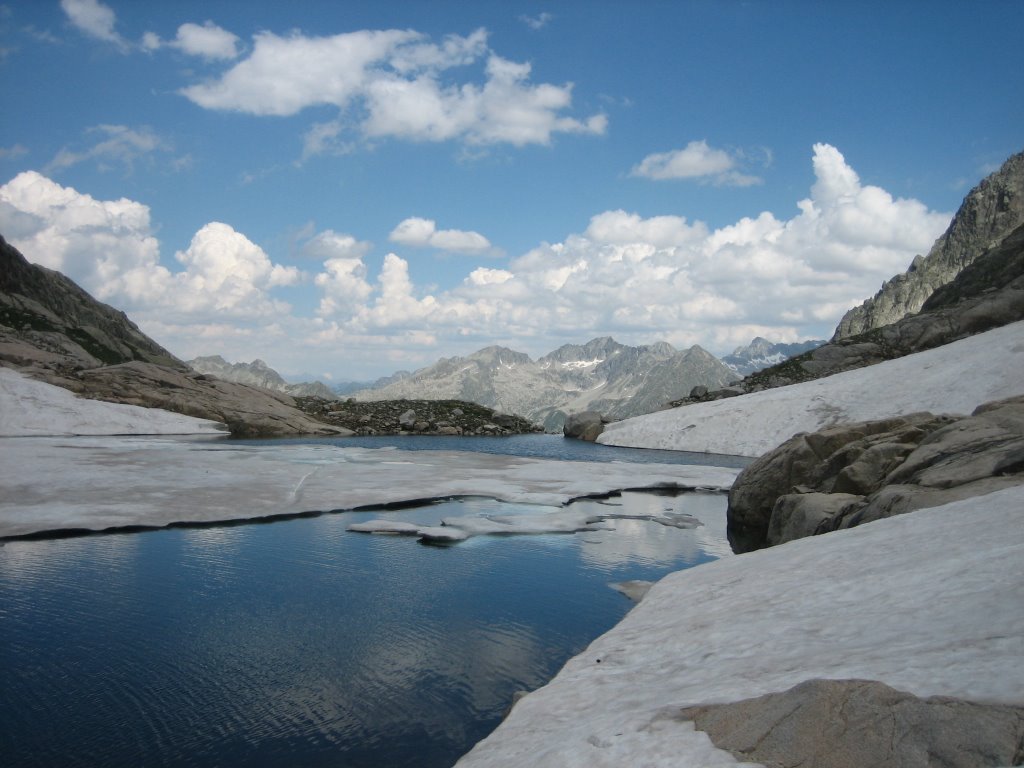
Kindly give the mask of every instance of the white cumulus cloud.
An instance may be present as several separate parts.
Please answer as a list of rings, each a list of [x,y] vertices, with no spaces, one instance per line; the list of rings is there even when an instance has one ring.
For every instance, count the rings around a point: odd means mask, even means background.
[[[560,243],[543,243],[499,270],[477,269],[449,291],[424,296],[409,280],[405,262],[392,254],[375,292],[377,304],[363,315],[364,327],[391,328],[396,333],[417,323],[437,338],[518,338],[521,347],[547,350],[554,339],[578,340],[605,333],[638,343],[663,338],[679,345],[699,343],[723,353],[760,335],[784,341],[829,335],[843,312],[873,293],[881,282],[906,268],[916,254],[926,252],[948,224],[949,214],[930,211],[920,201],[894,198],[879,187],[863,184],[837,149],[823,143],[814,146],[813,163],[816,179],[808,197],[797,202],[790,219],[764,212],[716,229],[680,216],[646,216],[617,209],[595,214],[582,234],[570,234]],[[408,219],[395,231],[393,239],[409,244],[428,244],[437,228],[429,219]],[[384,282],[392,287],[386,300],[381,293]]]
[[[449,252],[475,254],[481,254],[491,249],[491,243],[487,238],[476,232],[450,229],[446,230],[438,230],[435,221],[418,217],[409,217],[398,224],[389,235],[389,241],[415,247],[430,247]]]
[[[110,43],[122,50],[127,50],[129,46],[116,30],[116,14],[110,7],[96,0],[61,0],[61,7],[72,24],[83,33],[98,40]]]
[[[0,231],[32,260],[63,271],[99,297],[123,309],[173,351],[236,353],[242,359],[293,360],[297,370],[321,369],[330,355],[380,372],[380,360],[395,361],[395,369],[430,363],[440,354],[464,354],[497,340],[536,355],[563,343],[608,334],[632,344],[664,339],[680,347],[698,343],[721,355],[759,335],[780,341],[829,336],[844,312],[875,292],[883,281],[907,268],[915,254],[926,253],[951,216],[864,182],[835,146],[816,144],[811,158],[816,181],[788,215],[764,211],[716,228],[680,215],[647,216],[626,210],[603,210],[558,242],[541,243],[497,270],[472,266],[455,286],[427,288],[412,281],[408,262],[396,254],[386,253],[380,267],[371,267],[373,245],[351,234],[306,228],[297,255],[317,265],[312,281],[317,297],[298,309],[281,302],[278,291],[305,279],[299,269],[276,263],[264,250],[227,224],[210,222],[166,265],[162,265],[147,206],[130,200],[98,200],[30,171],[0,187]],[[392,231],[393,242],[434,248],[441,231],[431,219],[409,218]]]
[[[460,141],[476,145],[507,143],[517,146],[549,143],[557,133],[603,134],[607,128],[607,116],[598,113],[582,119],[565,115],[572,102],[572,86],[530,82],[531,65],[509,61],[489,51],[486,30],[480,29],[466,36],[449,35],[438,45],[414,30],[364,30],[317,38],[296,33],[284,37],[266,31],[255,36],[250,54],[218,77],[183,88],[180,93],[205,109],[238,111],[256,115],[292,116],[310,107],[329,105],[340,108],[339,119],[316,124],[305,136],[303,158],[347,144],[340,137],[344,129],[367,138],[397,138],[418,141]],[[482,77],[466,69],[484,60]]]
[[[695,179],[725,186],[749,186],[762,183],[760,178],[740,171],[740,162],[736,155],[712,147],[704,140],[690,142],[682,149],[648,155],[632,169],[631,175],[657,180],[678,179]]]
[[[0,189],[0,227],[10,241],[32,261],[64,273],[103,300],[108,301],[125,293],[134,276],[156,266],[159,255],[159,245],[151,230],[149,207],[126,199],[102,201],[60,185],[34,170],[19,174]]]
[[[174,48],[188,55],[196,56],[208,60],[231,60],[238,57],[240,40],[236,35],[208,20],[201,25],[189,22],[179,26],[176,36],[173,40],[164,42],[153,32],[145,33],[142,40],[143,49],[153,51],[166,47]]]
[[[175,254],[183,269],[174,272],[160,263],[160,246],[152,231],[149,207],[127,199],[103,201],[59,184],[34,171],[20,174],[0,188],[0,228],[29,260],[68,275],[97,298],[129,311],[143,326],[149,318],[167,321],[174,319],[200,324],[230,317],[234,321],[285,315],[291,307],[269,295],[273,288],[296,284],[302,277],[297,268],[273,263],[262,249],[225,223],[211,222],[197,231],[188,248]]]

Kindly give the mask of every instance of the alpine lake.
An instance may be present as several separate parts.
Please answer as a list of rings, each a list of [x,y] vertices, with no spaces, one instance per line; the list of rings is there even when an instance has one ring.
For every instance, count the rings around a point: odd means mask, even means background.
[[[724,494],[627,492],[617,496],[573,502],[616,507],[628,514],[670,509],[692,515],[704,524],[688,530],[635,519],[617,519],[609,529],[570,534],[480,536],[449,546],[425,546],[412,538],[354,533],[346,526],[378,517],[429,525],[446,516],[537,510],[484,498],[451,499],[400,510],[347,512],[274,522],[3,542],[0,551],[0,761],[4,766],[449,766],[500,723],[517,693],[543,686],[568,659],[618,622],[634,603],[611,585],[634,580],[654,581],[670,572],[726,556]],[[542,435],[501,438],[343,438],[338,444],[412,450],[455,449],[551,458],[566,462],[567,473],[577,460],[742,465],[745,459],[615,448]]]

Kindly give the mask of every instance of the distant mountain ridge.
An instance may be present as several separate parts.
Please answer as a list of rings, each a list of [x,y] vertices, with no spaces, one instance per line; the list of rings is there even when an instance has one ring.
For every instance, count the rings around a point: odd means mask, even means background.
[[[886,282],[875,296],[848,311],[840,321],[832,338],[833,342],[888,325],[919,311],[932,293],[955,278],[964,268],[1001,241],[1024,222],[1024,151],[1008,158],[999,170],[987,177],[968,193],[944,234],[938,238],[926,257],[917,256],[906,272],[895,276]]]
[[[338,395],[331,388],[319,381],[291,384],[284,380],[278,372],[268,366],[263,360],[257,359],[249,363],[229,363],[219,355],[199,357],[185,363],[199,373],[216,376],[224,380],[286,393],[293,396],[317,396],[332,400]]]
[[[665,342],[633,347],[621,344],[610,337],[599,337],[581,345],[567,344],[534,361],[529,355],[505,347],[490,346],[464,357],[450,357],[386,384],[350,393],[357,400],[401,399],[459,399],[526,416],[543,425],[548,432],[560,430],[567,414],[594,409],[612,420],[654,411],[698,386],[721,387],[735,377],[735,372],[698,345],[681,352]]]
[[[824,340],[811,340],[793,343],[773,343],[762,337],[755,337],[750,344],[736,348],[732,353],[721,358],[722,362],[742,377],[752,374],[769,367],[779,364],[792,357],[805,353],[826,343]]]

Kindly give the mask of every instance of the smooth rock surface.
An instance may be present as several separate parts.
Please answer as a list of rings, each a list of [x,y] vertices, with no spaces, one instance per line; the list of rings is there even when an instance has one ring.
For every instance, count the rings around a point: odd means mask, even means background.
[[[901,418],[844,425],[793,438],[749,465],[738,477],[729,496],[729,536],[735,550],[742,552],[776,544],[804,535],[831,531],[1024,483],[1024,395],[982,405],[971,416],[958,418],[916,414]]]
[[[519,701],[501,726],[458,763],[459,768],[491,768],[526,765],[532,768],[668,768],[736,765],[736,757],[714,746],[707,734],[679,716],[681,708],[735,702],[784,691],[812,679],[860,679],[877,681],[920,698],[944,696],[986,705],[1024,706],[1024,539],[1024,487],[1018,487],[824,536],[812,537],[671,574],[657,583],[623,621],[566,664],[553,681]]]
[[[975,768],[1019,765],[1024,737],[1024,707],[979,704],[946,697],[920,698],[871,680],[809,680],[786,691],[732,703],[682,709],[678,715],[709,735],[716,746],[730,752],[739,760],[759,763],[770,768],[864,768],[868,766],[889,766],[896,768]]]
[[[567,418],[563,427],[563,435],[568,438],[594,442],[604,429],[604,422],[600,413],[593,411],[584,411],[584,412],[572,414]]]

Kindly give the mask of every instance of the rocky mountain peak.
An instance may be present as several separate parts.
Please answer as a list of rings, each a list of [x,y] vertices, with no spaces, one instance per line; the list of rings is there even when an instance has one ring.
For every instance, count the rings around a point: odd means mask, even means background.
[[[540,358],[537,362],[544,364],[600,363],[624,350],[625,346],[616,341],[610,336],[595,338],[581,345],[577,344],[566,344]]]
[[[824,344],[824,340],[810,340],[802,342],[788,343],[773,343],[762,337],[755,337],[750,344],[738,347],[729,355],[722,358],[722,362],[741,376],[747,376],[780,363],[787,359],[801,354]]]
[[[915,257],[907,271],[888,280],[875,296],[847,312],[839,323],[832,340],[836,341],[890,324],[918,311],[933,292],[956,277],[962,269],[1003,239],[1024,221],[1024,152],[1011,156],[999,170],[980,182],[965,198],[945,233],[939,237],[927,255]]]
[[[566,344],[534,361],[528,355],[501,347],[488,347],[466,357],[445,358],[400,380],[352,393],[357,400],[409,399],[463,399],[510,413],[519,413],[543,425],[549,431],[560,431],[567,414],[593,409],[612,419],[652,411],[688,393],[695,385],[722,386],[733,377],[733,372],[699,346],[681,353],[665,342],[635,347],[622,344],[609,337],[599,337],[582,344]]]
[[[533,362],[529,356],[506,347],[495,345],[491,345],[468,356],[468,359],[476,361],[489,367],[496,368],[528,364]],[[453,362],[460,358],[452,358]]]
[[[146,336],[124,313],[95,299],[70,279],[58,272],[31,263],[0,235],[0,340],[5,351],[0,363],[5,361],[14,366],[37,365],[73,370],[134,361],[142,361],[185,370],[185,365],[165,349]]]

